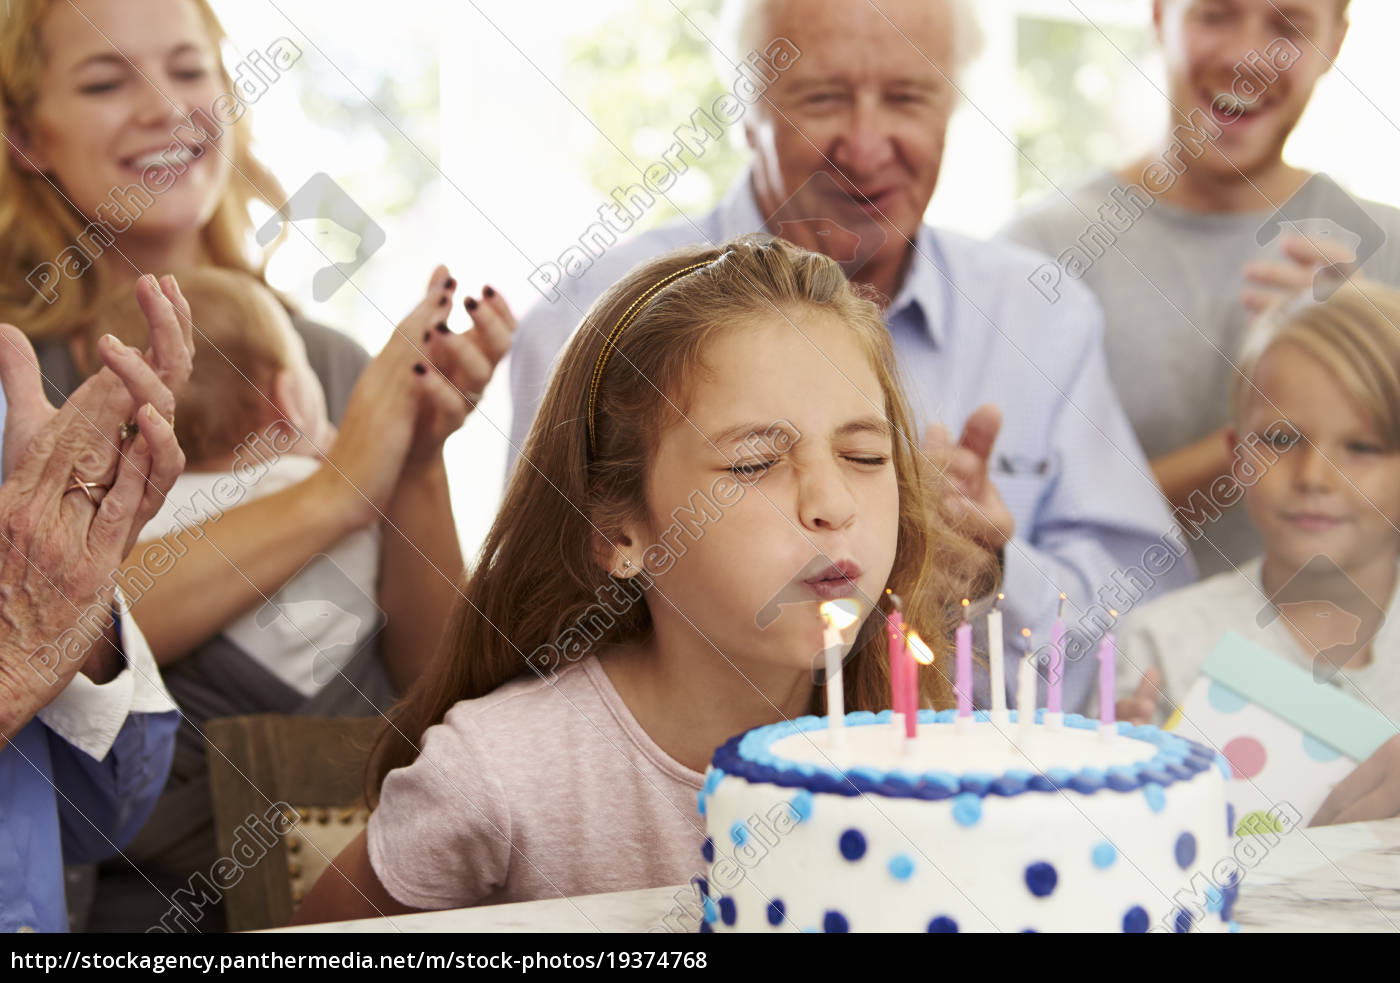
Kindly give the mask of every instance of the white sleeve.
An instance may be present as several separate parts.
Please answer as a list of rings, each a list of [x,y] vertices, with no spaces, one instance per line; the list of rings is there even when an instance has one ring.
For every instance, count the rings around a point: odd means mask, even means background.
[[[130,613],[126,600],[119,595],[121,645],[127,666],[112,680],[100,685],[79,672],[60,694],[36,714],[44,724],[70,744],[99,761],[106,757],[129,715],[133,713],[158,713],[172,711],[177,707],[165,687],[148,644]]]

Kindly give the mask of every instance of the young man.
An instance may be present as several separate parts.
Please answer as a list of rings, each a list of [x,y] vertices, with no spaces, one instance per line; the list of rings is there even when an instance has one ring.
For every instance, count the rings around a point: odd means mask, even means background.
[[[1195,538],[1194,550],[1203,575],[1235,567],[1257,554],[1259,545],[1237,503],[1242,482],[1271,463],[1267,449],[1238,461],[1224,439],[1229,383],[1249,319],[1278,296],[1307,288],[1321,298],[1340,275],[1358,269],[1369,278],[1400,285],[1400,211],[1353,199],[1325,174],[1313,174],[1286,164],[1282,153],[1320,78],[1329,70],[1347,34],[1347,0],[1154,0],[1153,23],[1165,57],[1171,120],[1155,153],[1102,175],[1017,219],[1006,235],[1057,259],[1035,273],[1043,300],[1052,307],[1070,281],[1082,280],[1096,292],[1105,312],[1108,368],[1131,422],[1183,527]]]

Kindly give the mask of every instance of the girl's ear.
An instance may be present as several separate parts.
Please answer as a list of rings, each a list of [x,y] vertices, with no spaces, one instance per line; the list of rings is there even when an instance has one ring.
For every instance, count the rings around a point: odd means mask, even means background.
[[[599,565],[611,575],[621,579],[626,579],[642,571],[642,559],[637,544],[641,540],[632,535],[632,530],[626,528],[607,535],[595,529],[593,536],[595,558]]]

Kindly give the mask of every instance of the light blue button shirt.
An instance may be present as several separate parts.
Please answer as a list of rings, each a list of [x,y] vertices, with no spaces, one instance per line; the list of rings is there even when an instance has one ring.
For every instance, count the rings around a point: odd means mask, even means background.
[[[1009,700],[1015,706],[1015,662],[1024,650],[1020,630],[1029,627],[1037,649],[1048,642],[1062,590],[1070,597],[1065,619],[1074,630],[1077,614],[1097,603],[1122,611],[1196,579],[1190,555],[1174,559],[1164,572],[1143,560],[1151,550],[1156,561],[1163,542],[1176,543],[1173,520],[1109,380],[1102,346],[1103,316],[1090,291],[1070,283],[1057,304],[1047,307],[1028,279],[1045,257],[1011,243],[980,241],[922,225],[916,241],[917,254],[886,317],[920,434],[929,423],[940,422],[956,436],[976,407],[989,402],[1001,406],[1004,422],[991,458],[992,478],[1016,521],[1016,534],[1006,548],[1003,585]],[[559,283],[557,296],[540,301],[520,322],[512,352],[511,382],[514,407],[509,464],[513,466],[541,402],[554,361],[593,300],[638,263],[688,243],[718,243],[765,227],[746,175],[711,214],[647,232],[606,252],[579,276]],[[1063,706],[1067,712],[1085,709],[1098,676],[1097,660],[1086,657],[1066,663]],[[1083,639],[1091,642],[1101,630],[1083,622]],[[986,679],[979,681],[978,704],[986,700]]]
[[[114,855],[136,835],[155,804],[169,773],[178,718],[145,642],[128,615],[122,617],[118,633],[129,666],[116,679],[100,687],[83,677],[14,735],[0,753],[0,933],[67,931],[63,865],[89,863]],[[3,435],[4,399],[0,392],[0,431]]]

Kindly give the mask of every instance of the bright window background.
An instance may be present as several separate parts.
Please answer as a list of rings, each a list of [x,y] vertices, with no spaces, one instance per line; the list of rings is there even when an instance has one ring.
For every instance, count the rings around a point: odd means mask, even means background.
[[[391,16],[371,5],[321,0],[214,0],[231,38],[230,67],[285,36],[302,48],[302,57],[258,98],[253,110],[258,151],[291,193],[315,173],[325,172],[386,232],[385,245],[324,304],[311,299],[311,275],[329,259],[344,259],[315,223],[297,223],[270,269],[272,281],[302,302],[305,312],[377,350],[398,318],[415,303],[435,262],[444,261],[473,295],[489,281],[523,314],[536,297],[526,278],[539,263],[556,258],[593,220],[612,187],[630,181],[670,143],[672,131],[717,94],[707,43],[685,19],[713,38],[719,0],[472,0],[398,0]],[[976,4],[988,45],[961,85],[968,97],[954,119],[930,221],[976,235],[992,234],[1022,204],[1148,149],[1166,119],[1148,0],[1001,0]],[[1360,196],[1400,205],[1393,161],[1400,159],[1400,86],[1395,86],[1391,38],[1400,37],[1400,4],[1392,0],[1353,0],[1349,41],[1286,150],[1292,164],[1327,171]],[[504,364],[481,406],[448,445],[454,504],[465,551],[474,554],[493,519],[502,487],[511,408]],[[743,152],[728,143],[707,153],[639,227],[710,207],[743,168]],[[459,330],[468,322],[460,308],[452,318]]]

